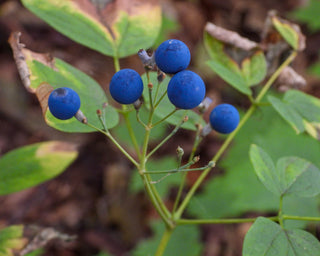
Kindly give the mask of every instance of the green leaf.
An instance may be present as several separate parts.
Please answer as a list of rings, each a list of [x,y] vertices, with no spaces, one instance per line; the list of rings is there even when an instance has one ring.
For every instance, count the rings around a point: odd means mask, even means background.
[[[284,98],[283,100],[289,104],[292,107],[304,118],[309,122],[314,123],[320,124],[320,99],[297,90],[288,90],[285,94]]]
[[[280,182],[276,169],[272,160],[268,154],[261,148],[254,144],[252,144],[250,148],[250,158],[253,165],[256,173],[261,182],[265,185],[268,190],[272,192],[276,195],[280,195],[281,193]]]
[[[244,52],[244,50],[239,50],[239,55],[247,57],[241,58],[241,62],[239,62],[228,55],[226,49],[227,45],[211,36],[209,33],[205,32],[204,37],[205,45],[210,57],[210,59],[207,63],[211,69],[215,72],[224,80],[236,89],[243,93],[247,95],[251,95],[250,87],[259,83],[265,78],[267,70],[266,62],[263,51],[256,49],[249,52]]]
[[[150,175],[153,181],[156,181],[155,186],[161,197],[166,197],[173,186],[178,186],[181,181],[181,173],[174,173],[169,175],[163,174],[152,174]],[[146,165],[148,171],[157,170],[157,171],[162,170],[168,170],[177,168],[178,164],[177,160],[172,157],[164,157],[160,160],[149,160]],[[138,192],[144,190],[143,182],[138,172],[138,170],[134,170],[131,178],[130,187],[130,191],[134,192]]]
[[[236,73],[235,73],[226,67],[222,65],[217,61],[212,59],[207,62],[210,68],[216,72],[219,76],[236,89],[241,92],[247,95],[251,95],[251,91],[248,87],[246,83],[246,82],[242,76]]]
[[[258,50],[249,58],[245,58],[242,63],[242,69],[243,77],[245,78],[247,86],[251,86],[259,84],[265,77],[267,72],[267,66],[263,51]]]
[[[0,195],[8,194],[35,186],[53,178],[65,170],[77,157],[77,151],[75,150],[75,146],[69,143],[56,141],[47,142],[30,145],[11,151],[0,158]]]
[[[287,157],[279,159],[277,163],[277,170],[279,174],[282,192],[281,193],[282,195],[293,194],[300,197],[311,197],[316,195],[320,193],[320,170],[310,162],[300,158],[294,157]]]
[[[288,129],[286,122],[279,116],[275,110],[267,108],[259,108],[247,122],[235,137],[227,153],[221,161],[217,163],[220,168],[224,170],[223,174],[215,175],[213,179],[207,181],[201,192],[193,197],[188,208],[190,214],[198,218],[212,218],[233,217],[241,215],[247,212],[255,211],[261,213],[277,213],[279,205],[279,198],[265,188],[265,186],[258,180],[251,163],[248,154],[251,144],[257,144],[267,152],[274,161],[285,156],[297,156],[311,162],[319,168],[320,167],[319,148],[319,142],[305,134],[297,135],[292,129]],[[300,198],[293,195],[288,195],[284,201],[284,210],[285,214],[302,216],[320,216],[318,206],[319,196],[315,198]],[[285,222],[286,227],[302,227],[306,225],[305,222],[289,220]]]
[[[319,185],[320,181],[320,170],[311,163],[303,159],[295,157],[285,157],[278,160],[276,169],[272,160],[267,153],[257,146],[253,144],[250,149],[250,157],[255,171],[261,182],[265,185],[267,189],[274,193],[275,195],[282,196],[290,194],[301,197],[311,197],[320,193],[320,189]]]
[[[184,116],[188,115],[188,121],[182,125],[182,128],[190,130],[196,130],[196,124],[200,124],[204,126],[205,122],[201,116],[191,110],[182,110],[182,108],[165,120],[165,122],[175,125],[180,123]],[[158,95],[158,96],[155,102],[159,100],[162,95],[166,94],[168,84],[170,79],[166,77],[163,82],[159,85],[157,79],[157,72],[149,72],[150,78],[150,82],[155,86],[152,90],[152,96],[154,100],[156,94],[157,88],[159,86]],[[174,105],[170,101],[166,95],[165,95],[163,99],[156,109],[154,113],[160,120],[165,117],[175,109]],[[149,97],[149,91],[147,77],[145,73],[142,77],[144,84],[143,96],[145,104],[146,104],[147,108],[150,108]]]
[[[295,130],[298,133],[306,131],[309,135],[316,139],[319,139],[320,119],[320,100],[317,98],[299,91],[295,90],[288,90],[285,94],[282,101],[274,97],[268,97],[268,99],[272,105],[278,112]]]
[[[298,32],[294,29],[292,25],[287,22],[283,20],[281,20],[277,17],[276,16],[272,17],[272,22],[276,29],[286,41],[293,49],[298,50],[299,46],[299,36]]]
[[[304,132],[305,130],[303,119],[293,108],[276,97],[270,96],[268,98],[269,101],[278,113],[291,125],[294,130],[298,133]]]
[[[25,242],[22,237],[24,228],[23,225],[14,225],[7,227],[0,230],[0,256],[13,256],[12,250],[15,249],[22,249],[22,248],[25,244]]]
[[[138,49],[151,47],[157,36],[160,29],[161,21],[161,9],[158,3],[146,1],[141,2],[129,0],[125,1],[117,1],[100,5],[96,4],[92,1],[81,1],[45,0],[22,0],[23,4],[27,8],[57,30],[75,41],[97,51],[109,56],[125,57],[137,53]]]
[[[251,227],[246,236],[244,241],[243,250],[243,256],[314,256],[318,256],[320,251],[320,244],[318,240],[308,232],[301,230],[286,230],[282,229],[280,225],[268,219],[261,217],[259,217],[254,223]]]
[[[295,10],[291,13],[292,16],[299,20],[299,21],[307,24],[310,30],[314,32],[320,29],[320,21],[318,17],[319,17],[320,9],[320,2],[317,0],[309,0],[306,5],[299,8]]]
[[[30,70],[31,70],[33,78],[31,85],[32,88],[36,90],[45,82],[54,88],[63,87],[63,86],[72,88],[79,94],[81,101],[81,110],[87,118],[89,123],[101,128],[103,128],[96,113],[96,109],[101,109],[103,104],[107,102],[106,95],[98,83],[88,76],[60,59],[55,59],[55,68],[57,71],[37,61],[27,61]],[[67,132],[91,132],[95,130],[81,123],[74,118],[67,120],[60,120],[54,117],[46,107],[45,121],[46,119],[47,124],[56,129]],[[105,109],[105,117],[107,125],[109,129],[115,127],[119,121],[119,117],[117,111],[112,106],[108,105]]]
[[[175,255],[192,256],[201,255],[202,250],[203,246],[200,241],[200,234],[199,229],[195,226],[187,226],[178,226],[173,232],[166,248],[163,255]],[[132,251],[131,255],[136,256],[148,256],[155,255],[156,251],[161,239],[162,235],[165,230],[165,227],[161,221],[158,221],[151,224],[153,232],[153,237],[143,241]]]

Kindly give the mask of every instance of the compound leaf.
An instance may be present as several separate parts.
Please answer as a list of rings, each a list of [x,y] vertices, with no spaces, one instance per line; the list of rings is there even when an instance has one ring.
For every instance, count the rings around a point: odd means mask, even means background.
[[[78,153],[77,152],[74,145],[69,143],[56,141],[47,142],[30,145],[8,152],[0,158],[0,195],[8,194],[32,187],[51,179],[58,175],[66,169],[76,158]]]
[[[280,193],[283,195],[293,194],[300,197],[311,197],[316,195],[320,193],[320,170],[314,165],[308,161],[297,157],[286,157],[278,160],[277,165],[277,170],[279,174],[282,192]]]
[[[281,256],[318,256],[320,249],[320,244],[318,240],[308,232],[301,230],[290,230],[282,229],[280,225],[268,219],[262,217],[258,217],[248,232],[245,237],[243,248],[243,256],[275,256],[273,255]]]
[[[273,161],[286,156],[297,156],[311,162],[319,168],[320,167],[319,148],[319,142],[305,134],[301,134],[297,135],[292,129],[288,129],[287,125],[273,108],[260,108],[247,122],[235,137],[232,145],[223,159],[217,164],[225,171],[223,174],[215,175],[213,179],[207,181],[201,192],[197,194],[192,198],[188,209],[190,214],[198,218],[212,218],[235,217],[250,211],[274,213],[278,212],[279,202],[279,197],[270,192],[258,179],[255,173],[248,154],[251,144],[257,144],[267,152]],[[303,216],[320,216],[318,206],[319,197],[301,198],[291,195],[287,195],[284,201],[284,214]],[[287,220],[285,223],[286,227],[303,227],[307,224],[302,221]]]
[[[226,67],[222,65],[217,61],[212,59],[207,62],[208,66],[213,70],[223,79],[239,91],[247,95],[251,95],[251,91],[247,86],[245,79],[240,75],[234,72]]]
[[[242,71],[243,77],[245,78],[247,86],[251,86],[259,84],[265,77],[267,72],[267,66],[265,58],[263,51],[259,50],[257,50],[253,55],[249,57],[244,59],[241,66],[242,66]]]

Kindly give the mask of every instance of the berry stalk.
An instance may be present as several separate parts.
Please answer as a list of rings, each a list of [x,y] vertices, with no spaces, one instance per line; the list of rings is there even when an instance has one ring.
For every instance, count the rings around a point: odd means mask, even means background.
[[[211,160],[216,163],[229,145],[235,136],[242,127],[252,115],[256,109],[258,104],[262,99],[270,88],[273,83],[277,78],[280,74],[282,70],[290,64],[296,56],[298,52],[293,51],[290,55],[279,67],[273,74],[269,79],[260,92],[251,106],[241,120],[237,128],[230,134],[221,147],[217,153]],[[191,188],[175,214],[175,219],[179,220],[183,212],[187,206],[192,197],[198,188],[211,170],[211,167],[203,171],[199,177]]]

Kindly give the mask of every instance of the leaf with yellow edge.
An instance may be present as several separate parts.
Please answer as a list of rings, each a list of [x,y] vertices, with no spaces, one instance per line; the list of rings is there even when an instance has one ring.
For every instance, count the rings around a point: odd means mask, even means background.
[[[272,22],[275,28],[281,35],[288,44],[295,50],[303,50],[305,47],[305,38],[303,34],[301,33],[300,29],[297,25],[282,19],[281,19],[275,15],[271,18]]]
[[[0,158],[0,195],[8,194],[32,187],[51,179],[58,175],[66,169],[76,158],[78,154],[75,145],[66,142],[52,141],[48,142],[39,143],[27,146],[8,152]]]
[[[74,118],[66,120],[60,120],[54,117],[48,109],[48,97],[52,90],[61,87],[69,87],[75,90],[81,98],[81,105],[80,109],[87,118],[89,123],[103,129],[100,121],[96,113],[97,109],[101,109],[104,104],[108,102],[106,95],[99,84],[86,74],[59,59],[51,57],[49,54],[36,53],[27,49],[19,41],[20,33],[12,33],[9,39],[9,42],[13,50],[14,56],[18,69],[20,75],[26,89],[32,93],[35,93],[39,100],[45,120],[47,124],[59,130],[67,132],[91,132],[95,130],[81,123]],[[117,111],[110,105],[107,105],[104,109],[104,115],[106,120],[106,124],[109,129],[112,128],[118,124],[119,118]]]
[[[161,26],[161,9],[158,0],[132,0],[96,1],[85,0],[79,1],[73,0],[22,0],[23,4],[27,8],[57,30],[75,41],[97,51],[109,56],[122,57],[128,56],[137,53],[139,49],[151,47],[156,39]]]
[[[22,249],[25,245],[26,244],[26,240],[22,238],[24,226],[22,225],[13,225],[2,229],[0,229],[0,256],[12,256],[14,255],[12,251],[13,249],[17,250]]]

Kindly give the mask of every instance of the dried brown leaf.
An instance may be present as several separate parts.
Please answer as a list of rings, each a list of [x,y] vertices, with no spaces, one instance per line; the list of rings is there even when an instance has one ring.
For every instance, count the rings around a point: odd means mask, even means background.
[[[246,38],[242,37],[237,33],[223,28],[215,25],[216,24],[211,23],[207,23],[205,27],[205,31],[207,31],[210,35],[218,40],[235,47],[246,51],[250,51],[258,47],[259,46],[257,43],[250,40]]]
[[[30,80],[32,75],[28,67],[27,62],[29,60],[35,60],[40,62],[48,66],[53,69],[55,69],[54,65],[54,61],[53,57],[49,54],[43,54],[34,52],[27,49],[26,49],[24,44],[20,43],[20,40],[21,32],[13,32],[10,36],[8,41],[13,51],[14,59],[16,63],[18,70],[19,74],[24,85],[27,90],[32,93],[36,93],[35,89],[31,87],[31,80]]]

